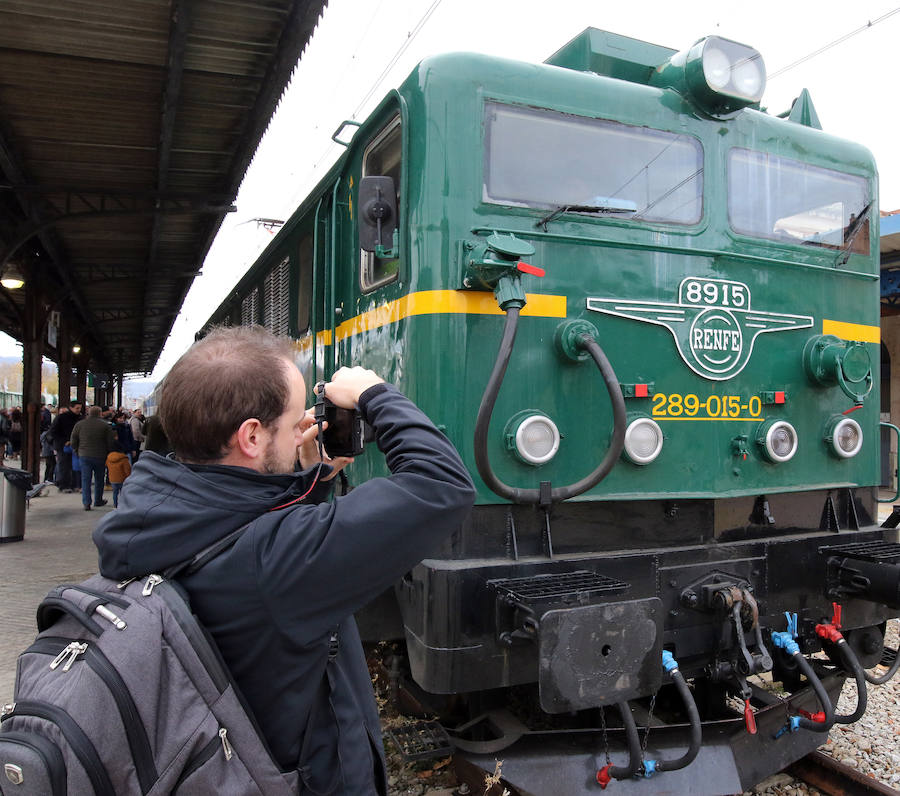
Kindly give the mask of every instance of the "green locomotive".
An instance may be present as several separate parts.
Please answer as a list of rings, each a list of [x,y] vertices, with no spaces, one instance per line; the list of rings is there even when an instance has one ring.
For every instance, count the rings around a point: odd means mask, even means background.
[[[875,526],[879,451],[879,301],[877,171],[867,149],[824,133],[806,92],[780,117],[759,107],[766,77],[759,52],[723,38],[709,37],[680,52],[589,28],[541,64],[516,63],[484,55],[454,54],[427,59],[361,124],[345,122],[334,137],[351,136],[345,152],[207,324],[260,324],[296,339],[298,363],[309,387],[344,364],[364,364],[399,386],[445,430],[470,466],[478,489],[477,507],[457,534],[358,617],[363,637],[402,639],[417,697],[441,716],[458,750],[490,770],[502,749],[504,779],[522,793],[587,793],[610,781],[652,793],[655,785],[633,778],[658,773],[667,792],[723,793],[743,790],[819,745],[831,723],[858,718],[835,715],[836,696],[847,675],[861,683],[882,657],[886,624],[900,609],[897,532]],[[353,481],[384,474],[379,455],[361,455],[350,470]],[[762,684],[770,670],[788,694],[775,695]],[[654,730],[639,746],[634,717]],[[811,669],[807,656],[824,649],[829,657]]]

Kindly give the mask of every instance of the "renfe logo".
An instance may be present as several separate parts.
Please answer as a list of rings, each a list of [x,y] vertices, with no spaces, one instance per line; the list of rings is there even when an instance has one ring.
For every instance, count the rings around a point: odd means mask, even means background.
[[[589,298],[586,305],[589,310],[666,327],[673,335],[680,355],[687,365],[700,376],[712,380],[727,380],[738,374],[749,361],[755,339],[761,333],[807,328],[813,325],[813,317],[750,310],[750,288],[742,282],[694,277],[687,277],[679,284],[678,303],[648,302],[628,300]]]

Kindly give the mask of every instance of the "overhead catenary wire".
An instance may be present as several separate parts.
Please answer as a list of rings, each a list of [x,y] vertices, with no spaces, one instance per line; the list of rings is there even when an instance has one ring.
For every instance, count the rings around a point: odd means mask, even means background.
[[[869,29],[900,12],[900,6],[888,12],[877,18],[829,43],[772,73],[766,77],[770,81],[801,64],[817,56],[859,34]]]
[[[409,32],[406,38],[364,95],[349,118],[355,120],[364,108],[366,104],[382,84],[387,76],[422,30],[443,0],[434,0],[416,24]],[[304,178],[298,185],[298,189],[292,197],[292,201],[307,190],[306,186],[315,172],[329,157],[338,145],[333,141],[329,141]]]

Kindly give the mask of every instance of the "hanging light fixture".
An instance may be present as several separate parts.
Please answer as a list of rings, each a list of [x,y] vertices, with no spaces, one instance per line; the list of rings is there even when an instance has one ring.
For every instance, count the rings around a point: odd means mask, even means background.
[[[18,266],[13,263],[8,263],[3,272],[2,277],[0,277],[0,285],[7,289],[14,290],[23,287],[25,281],[22,273]]]
[[[72,353],[76,354],[80,353],[81,349],[80,345],[76,343],[72,348]]]

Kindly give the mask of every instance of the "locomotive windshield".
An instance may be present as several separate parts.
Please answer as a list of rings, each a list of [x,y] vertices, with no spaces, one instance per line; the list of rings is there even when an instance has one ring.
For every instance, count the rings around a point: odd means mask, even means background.
[[[728,207],[731,226],[736,232],[786,242],[864,253],[869,251],[869,221],[866,212],[869,203],[867,182],[864,178],[761,152],[734,148],[729,154],[728,169]]]
[[[541,208],[565,207],[615,209],[619,218],[682,224],[698,223],[702,210],[702,150],[698,141],[685,135],[549,111],[486,103],[483,201],[501,204]]]

